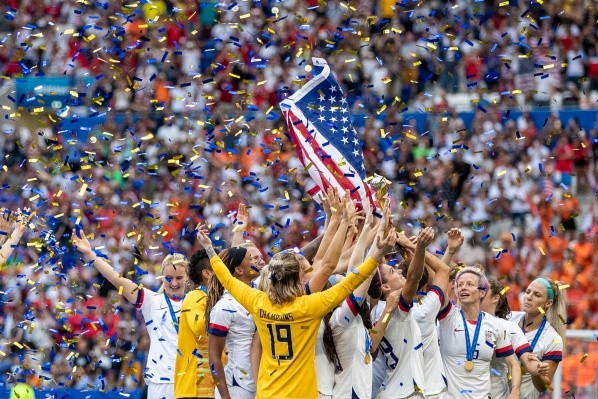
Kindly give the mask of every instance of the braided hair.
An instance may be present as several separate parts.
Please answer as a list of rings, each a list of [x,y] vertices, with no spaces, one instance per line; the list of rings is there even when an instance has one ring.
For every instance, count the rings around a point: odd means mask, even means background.
[[[214,273],[208,281],[207,290],[206,307],[204,316],[206,325],[208,328],[210,321],[210,315],[211,311],[218,301],[222,296],[224,292],[224,288]],[[220,258],[227,267],[230,273],[234,274],[235,270],[243,261],[247,253],[247,249],[243,247],[235,247],[223,250],[219,255]]]

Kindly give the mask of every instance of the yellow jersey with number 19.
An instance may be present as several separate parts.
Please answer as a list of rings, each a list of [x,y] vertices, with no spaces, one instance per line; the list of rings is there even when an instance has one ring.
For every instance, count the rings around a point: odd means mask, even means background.
[[[315,368],[315,344],[317,333],[321,319],[353,291],[377,268],[378,263],[370,257],[354,271],[350,272],[342,282],[323,292],[298,297],[291,303],[280,306],[271,303],[266,293],[252,288],[233,277],[218,256],[213,256],[210,260],[214,272],[225,288],[253,316],[263,348],[257,384],[256,399],[284,398],[289,399],[317,399],[318,395]]]

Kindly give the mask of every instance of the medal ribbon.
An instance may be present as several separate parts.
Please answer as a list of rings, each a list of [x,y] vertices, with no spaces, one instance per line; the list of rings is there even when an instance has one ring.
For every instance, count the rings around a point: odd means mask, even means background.
[[[476,327],[473,339],[473,341],[470,341],[470,336],[468,327],[468,323],[462,310],[460,310],[463,322],[465,335],[466,345],[466,357],[467,361],[473,360],[473,358],[479,335],[481,328],[482,316],[482,312],[479,312],[477,320]]]
[[[539,328],[537,331],[535,336],[530,345],[532,350],[533,351],[546,325],[547,320],[546,316],[544,316]],[[523,318],[522,325],[522,329],[525,334],[525,318]]]
[[[164,294],[169,310],[174,327],[178,335],[179,329],[179,322],[174,311],[170,298],[164,292]]]

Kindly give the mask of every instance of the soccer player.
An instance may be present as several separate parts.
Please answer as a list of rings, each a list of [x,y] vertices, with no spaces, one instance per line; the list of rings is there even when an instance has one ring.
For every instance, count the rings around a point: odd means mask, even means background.
[[[409,265],[406,278],[402,275],[401,271],[387,265],[381,266],[382,284],[382,292],[387,295],[394,291],[401,291],[398,307],[391,313],[385,333],[379,345],[379,349],[384,356],[386,363],[386,374],[379,392],[375,393],[377,399],[424,398],[423,394],[425,387],[423,367],[422,339],[419,327],[411,313],[412,302],[423,274],[426,248],[432,241],[435,233],[431,227],[425,227],[418,236],[416,246]]]
[[[533,352],[540,360],[548,365],[547,369],[540,371],[540,375],[534,376],[527,372],[523,375],[521,389],[521,399],[537,399],[550,385],[559,363],[562,359],[562,353],[565,339],[566,297],[561,292],[556,283],[545,278],[540,277],[530,283],[527,287],[523,307],[523,312],[512,312],[511,321],[516,322],[525,334]]]
[[[208,360],[208,341],[205,320],[205,314],[207,294],[207,283],[212,273],[208,257],[204,249],[194,253],[190,258],[188,268],[188,275],[195,288],[188,293],[183,301],[179,325],[178,345],[175,363],[175,397],[179,399],[214,398],[214,382]]]
[[[481,311],[480,304],[489,288],[488,280],[480,271],[472,267],[465,267],[458,272],[455,279],[455,289],[458,302],[457,307],[450,302],[439,313],[439,328],[440,348],[448,381],[448,391],[446,396],[456,399],[464,398],[469,399],[488,399],[490,392],[490,363],[494,353],[499,358],[504,358],[512,372],[512,382],[514,386],[520,385],[521,373],[519,363],[515,357],[511,343],[505,339],[500,323],[495,317]],[[509,398],[516,398],[513,392]]]
[[[257,398],[318,399],[316,376],[314,370],[315,340],[321,319],[373,273],[385,252],[389,250],[392,243],[391,236],[387,235],[383,240],[377,240],[370,250],[368,259],[354,271],[350,271],[343,281],[326,291],[304,296],[301,267],[293,251],[285,251],[277,254],[271,259],[268,268],[270,274],[267,292],[262,292],[251,288],[233,277],[212,248],[210,239],[206,233],[205,227],[199,227],[198,238],[200,243],[211,257],[212,268],[224,287],[253,315],[263,348],[257,383]]]
[[[208,327],[209,347],[209,362],[212,368],[216,385],[215,397],[225,399],[251,399],[255,397],[255,384],[250,361],[250,354],[252,341],[255,330],[255,325],[253,318],[229,292],[225,291],[216,276],[212,275],[209,281],[205,323]],[[240,281],[250,286],[252,281],[257,274],[257,267],[254,263],[250,249],[241,246],[223,250],[219,255],[231,274]],[[228,362],[224,368],[222,361],[222,355],[226,346],[228,353]]]
[[[449,288],[449,275],[450,269],[446,262],[450,262],[450,257],[457,251],[463,240],[460,230],[453,228],[447,232],[448,246],[445,256],[441,260],[431,253],[425,252],[425,263],[428,273],[424,273],[419,289],[424,288],[426,283],[431,279],[430,285],[421,298],[416,300],[411,311],[420,329],[422,340],[423,361],[424,367],[425,393],[426,399],[435,399],[440,398],[447,388],[446,375],[438,342],[437,316],[445,301],[445,295]]]
[[[372,398],[372,353],[375,349],[369,331],[372,327],[370,313],[366,298],[374,273],[371,274],[340,306],[335,309],[330,320],[339,368],[334,376],[333,399],[357,398],[359,399]],[[373,215],[368,213],[362,230],[354,247],[348,266],[352,269],[362,263],[367,247],[371,245],[375,237],[371,236],[370,232],[375,229]],[[386,205],[382,219],[377,228],[377,236],[382,238],[390,217],[390,208]]]
[[[538,375],[538,369],[549,366],[544,363],[540,364],[535,356],[531,352],[531,348],[524,334],[517,324],[507,319],[511,312],[506,296],[502,292],[502,287],[499,281],[495,278],[489,278],[489,292],[482,301],[481,310],[494,316],[502,323],[505,337],[510,341],[517,356],[527,371],[536,376]],[[520,391],[520,386],[514,387],[510,387],[509,381],[507,373],[509,371],[507,366],[503,360],[493,357],[491,364],[491,395],[493,399],[506,399],[511,391],[518,395]]]
[[[136,306],[141,312],[145,320],[150,339],[150,345],[147,364],[145,370],[144,375],[148,388],[148,398],[162,398],[171,399],[175,397],[174,388],[174,374],[181,306],[187,283],[187,260],[184,255],[177,253],[165,257],[162,263],[161,273],[163,277],[162,287],[156,292],[144,288],[140,289],[134,282],[122,276],[106,261],[96,255],[83,231],[72,230],[72,240],[75,248],[80,251],[85,262],[92,263],[101,274],[120,291],[125,299]]]

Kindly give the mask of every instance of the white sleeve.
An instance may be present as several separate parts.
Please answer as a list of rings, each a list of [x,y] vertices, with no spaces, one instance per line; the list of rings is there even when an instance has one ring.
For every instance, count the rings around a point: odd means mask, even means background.
[[[136,308],[140,310],[144,318],[146,325],[150,324],[152,320],[152,305],[154,297],[159,294],[146,288],[142,288],[138,295],[137,303],[135,304]]]
[[[444,308],[439,311],[437,319],[438,319],[440,327],[444,324],[449,320],[453,318],[457,311],[457,309],[450,301]]]
[[[508,338],[509,336],[513,349],[519,359],[524,353],[532,351],[529,343],[523,332],[516,323],[507,320],[505,323],[507,330]]]
[[[444,299],[444,295],[441,289],[436,286],[432,286],[430,290],[422,297],[418,306],[417,318],[421,320],[428,320],[435,321],[439,313]]]
[[[330,324],[331,328],[348,326],[347,325],[357,317],[359,307],[361,306],[354,295],[351,293],[341,304],[341,306],[334,310],[332,317],[330,319]]]
[[[210,334],[218,336],[223,337],[227,335],[234,318],[234,314],[236,311],[232,306],[228,306],[231,302],[222,299],[217,302],[213,308],[210,313],[210,321],[207,330],[209,335]]]

